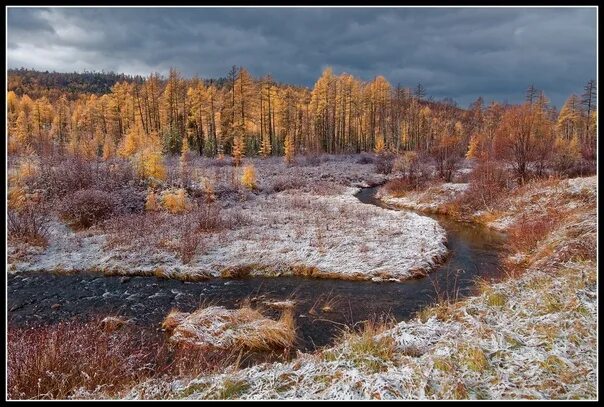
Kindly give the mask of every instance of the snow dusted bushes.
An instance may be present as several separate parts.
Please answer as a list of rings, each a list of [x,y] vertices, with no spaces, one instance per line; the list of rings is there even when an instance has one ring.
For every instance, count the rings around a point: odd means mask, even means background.
[[[497,161],[491,161],[485,160],[479,162],[469,176],[469,186],[465,194],[455,203],[462,207],[466,207],[475,210],[490,210],[495,203],[511,188],[509,174]]]
[[[373,164],[375,160],[373,156],[365,152],[362,152],[357,160],[357,163],[360,164]]]
[[[96,189],[82,189],[67,197],[63,201],[59,210],[63,218],[76,228],[88,228],[95,224],[107,219],[115,212],[120,202],[118,198],[110,193]]]
[[[266,192],[272,193],[281,192],[287,190],[296,189],[300,189],[306,185],[305,181],[299,177],[290,176],[286,175],[281,175],[276,177],[272,184],[265,189]]]
[[[378,154],[375,160],[375,171],[380,174],[389,174],[393,171],[394,163],[395,156],[390,153],[381,153],[383,154]]]
[[[9,208],[7,212],[7,226],[8,238],[21,241],[32,245],[45,246],[48,240],[48,228],[49,218],[45,206],[35,202],[29,202],[18,208]]]

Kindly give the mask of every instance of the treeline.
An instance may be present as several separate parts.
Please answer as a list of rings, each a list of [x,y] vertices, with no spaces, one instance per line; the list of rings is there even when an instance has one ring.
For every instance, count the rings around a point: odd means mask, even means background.
[[[283,155],[286,146],[297,153],[357,153],[363,151],[392,152],[414,151],[430,154],[442,170],[471,150],[471,155],[485,152],[525,163],[517,164],[519,174],[525,172],[524,167],[549,160],[557,145],[560,150],[571,151],[577,159],[594,160],[596,155],[596,82],[590,81],[580,95],[571,95],[560,112],[551,107],[545,95],[532,86],[527,90],[526,103],[516,107],[493,102],[487,106],[480,97],[467,109],[460,109],[454,103],[427,101],[425,89],[420,85],[414,89],[394,87],[382,75],[366,82],[345,73],[336,76],[328,67],[311,89],[277,83],[269,76],[253,78],[246,69],[233,67],[222,81],[186,79],[173,68],[166,79],[154,73],[145,78],[93,73],[76,74],[71,81],[69,74],[49,74],[23,70],[9,73],[8,113],[9,127],[9,151],[34,150],[40,154],[69,150],[93,157],[129,156],[152,146],[166,154],[180,154],[184,142],[200,155],[217,156],[234,153],[249,156]],[[63,91],[60,95],[48,93],[49,89]]]

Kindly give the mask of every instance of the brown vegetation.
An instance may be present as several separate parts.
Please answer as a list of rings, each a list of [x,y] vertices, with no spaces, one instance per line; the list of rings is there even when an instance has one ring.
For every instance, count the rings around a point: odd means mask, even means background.
[[[8,347],[7,374],[9,399],[48,399],[89,398],[118,396],[120,392],[144,380],[157,377],[192,377],[203,372],[219,371],[234,359],[230,353],[201,351],[194,348],[173,348],[161,338],[139,332],[137,327],[120,324],[119,330],[113,322],[111,329],[98,318],[85,323],[77,321],[60,323],[53,325],[28,328],[8,327]]]

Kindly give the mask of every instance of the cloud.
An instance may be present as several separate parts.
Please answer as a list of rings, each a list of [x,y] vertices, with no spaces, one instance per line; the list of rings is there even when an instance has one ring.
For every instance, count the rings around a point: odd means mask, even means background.
[[[487,100],[520,101],[527,86],[532,83],[547,93],[556,105],[561,106],[567,96],[581,91],[583,84],[596,76],[596,8],[8,8],[7,66],[63,71],[102,70],[146,75],[152,72],[166,73],[172,65],[188,76],[223,77],[232,65],[244,65],[256,77],[269,73],[278,81],[312,86],[325,66],[331,65],[337,73],[345,71],[367,80],[382,74],[394,85],[413,87],[421,81],[431,96],[438,98],[451,97],[465,106],[481,95]]]

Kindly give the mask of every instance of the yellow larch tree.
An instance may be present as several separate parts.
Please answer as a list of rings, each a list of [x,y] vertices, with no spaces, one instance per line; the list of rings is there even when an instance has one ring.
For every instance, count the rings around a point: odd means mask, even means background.
[[[241,163],[245,155],[244,150],[244,144],[243,137],[240,135],[236,135],[234,139],[233,144],[232,152],[233,162],[235,166],[239,166]]]
[[[294,162],[295,152],[294,142],[293,137],[289,134],[285,137],[284,144],[285,161],[287,164],[291,164]]]

